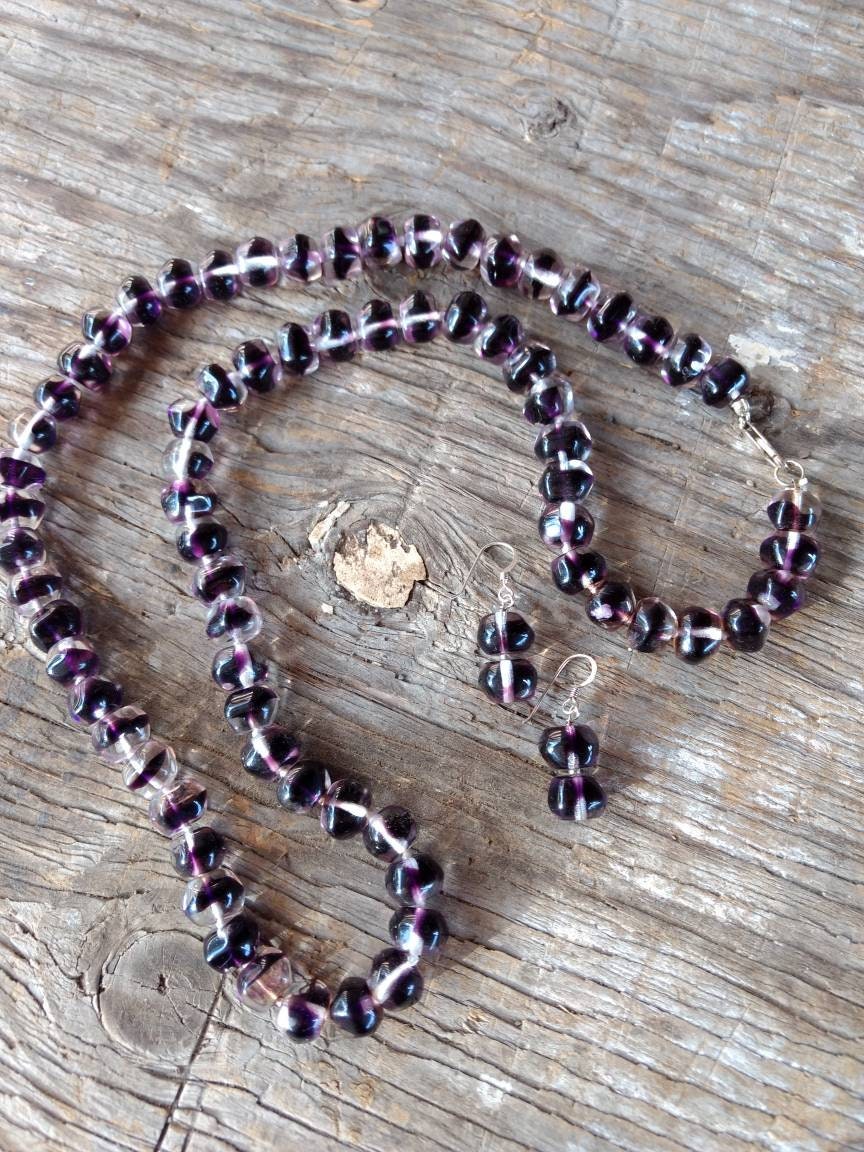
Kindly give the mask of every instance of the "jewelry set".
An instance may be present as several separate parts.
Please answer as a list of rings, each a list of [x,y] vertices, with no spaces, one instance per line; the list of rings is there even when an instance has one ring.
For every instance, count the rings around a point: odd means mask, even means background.
[[[152,284],[139,274],[122,283],[113,308],[86,312],[82,339],[59,354],[58,371],[35,386],[33,407],[11,420],[9,448],[0,449],[0,566],[7,579],[7,598],[26,628],[26,646],[44,661],[46,674],[66,691],[69,719],[85,730],[105,764],[116,765],[128,790],[148,801],[150,821],[169,841],[173,866],[185,882],[181,908],[193,923],[207,927],[203,959],[220,973],[230,973],[237,1003],[270,1014],[279,1030],[296,1041],[315,1040],[328,1019],[352,1035],[370,1035],[388,1011],[411,1006],[424,991],[420,960],[441,953],[449,930],[435,903],[444,888],[441,865],[415,846],[418,829],[410,811],[396,804],[375,808],[366,784],[304,754],[293,730],[276,722],[279,699],[256,639],[262,628],[262,612],[247,592],[248,571],[219,516],[220,498],[208,479],[214,464],[212,445],[226,416],[242,410],[251,394],[272,391],[320,369],[439,338],[472,346],[481,360],[501,367],[506,389],[522,397],[522,415],[539,432],[533,448],[541,466],[539,534],[551,553],[551,580],[565,595],[585,594],[587,619],[605,630],[620,630],[633,652],[655,653],[668,648],[689,665],[705,662],[722,649],[748,654],[762,649],[773,623],[800,609],[820,551],[812,532],[821,511],[800,463],[783,458],[751,421],[748,371],[733,358],[715,358],[705,340],[637,307],[628,292],[604,290],[587,268],[566,266],[551,250],[526,251],[513,234],[488,234],[475,219],[444,227],[431,215],[414,214],[400,228],[382,217],[330,231],[320,244],[300,233],[278,243],[256,236],[232,252],[214,250],[199,266],[179,257],[166,262]],[[103,394],[130,342],[169,313],[229,301],[247,289],[346,281],[402,263],[419,273],[441,264],[479,274],[484,284],[545,302],[561,320],[585,323],[590,339],[620,349],[631,360],[654,371],[666,386],[694,388],[709,408],[731,408],[739,429],[767,458],[782,489],[767,504],[772,530],[760,547],[762,566],[722,612],[694,605],[677,612],[655,596],[641,598],[592,546],[596,524],[585,502],[594,486],[589,429],[574,414],[574,390],[549,347],[529,337],[515,315],[491,315],[486,299],[474,289],[460,290],[443,310],[422,286],[394,305],[382,298],[369,299],[354,315],[340,308],[323,311],[310,326],[288,321],[270,341],[256,337],[235,347],[230,365],[208,364],[197,375],[197,394],[168,406],[171,441],[163,456],[162,510],[175,529],[178,554],[192,567],[190,591],[206,609],[206,634],[218,644],[210,673],[225,694],[224,715],[232,729],[246,738],[240,761],[247,772],[274,785],[278,803],[291,813],[315,813],[329,838],[357,838],[386,866],[385,887],[396,908],[389,921],[389,945],[373,959],[369,974],[347,977],[333,990],[318,978],[296,978],[288,955],[261,935],[241,882],[227,864],[229,844],[207,821],[208,801],[205,784],[180,770],[171,746],[152,735],[149,715],[105,672],[63,575],[48,560],[40,529],[45,513],[45,455],[57,447],[60,425],[78,416],[84,392]],[[538,751],[553,773],[547,799],[552,815],[579,822],[602,813],[607,800],[593,773],[598,757],[598,737],[578,719],[577,691],[594,681],[598,667],[592,657],[576,652],[563,661],[543,697],[574,660],[588,667],[563,704],[562,722],[541,732]],[[514,606],[512,545],[493,542],[480,550],[462,588],[482,555],[496,547],[510,550],[499,576],[498,606],[481,618],[476,640],[484,659],[479,686],[497,704],[534,698],[539,676],[529,657],[535,631]]]

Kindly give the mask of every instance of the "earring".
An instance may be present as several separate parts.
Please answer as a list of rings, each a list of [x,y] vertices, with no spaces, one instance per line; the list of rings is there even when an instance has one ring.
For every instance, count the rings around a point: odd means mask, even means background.
[[[523,723],[527,723],[534,715],[567,666],[575,660],[587,661],[588,671],[584,678],[573,685],[561,708],[564,724],[545,728],[539,739],[539,750],[542,758],[555,772],[548,789],[548,806],[553,815],[563,820],[584,821],[600,814],[606,807],[606,794],[594,775],[587,774],[596,766],[599,750],[599,741],[593,729],[587,725],[573,723],[579,716],[578,692],[596,680],[598,665],[592,656],[574,652],[560,664],[553,678]]]
[[[479,673],[479,685],[486,695],[496,703],[507,704],[532,698],[537,688],[537,670],[533,663],[521,655],[532,647],[535,637],[533,629],[522,614],[513,610],[516,598],[509,576],[516,563],[516,553],[512,545],[499,540],[485,545],[478,552],[456,597],[464,592],[481,558],[495,547],[509,552],[511,558],[499,572],[499,585],[497,595],[499,607],[481,618],[477,634],[477,643],[483,653],[493,658],[484,663]]]

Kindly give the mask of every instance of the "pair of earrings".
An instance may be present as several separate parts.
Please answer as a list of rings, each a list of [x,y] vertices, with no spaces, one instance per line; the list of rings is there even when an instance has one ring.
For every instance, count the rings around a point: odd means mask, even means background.
[[[544,729],[538,743],[540,756],[554,773],[548,789],[548,808],[561,820],[582,821],[600,814],[606,806],[605,792],[592,773],[598,759],[599,743],[596,733],[589,725],[575,723],[579,716],[578,692],[596,680],[598,668],[594,658],[584,653],[573,653],[564,660],[523,723],[531,720],[548,694],[571,663],[583,660],[589,669],[582,679],[574,683],[561,707],[561,723]],[[464,592],[482,556],[497,548],[509,552],[510,559],[498,572],[497,608],[482,616],[478,627],[477,640],[481,653],[490,658],[481,666],[478,685],[493,702],[504,705],[533,698],[538,686],[538,671],[526,654],[534,646],[535,631],[522,614],[515,611],[516,595],[509,577],[517,562],[515,548],[506,542],[494,541],[480,548],[456,596]]]

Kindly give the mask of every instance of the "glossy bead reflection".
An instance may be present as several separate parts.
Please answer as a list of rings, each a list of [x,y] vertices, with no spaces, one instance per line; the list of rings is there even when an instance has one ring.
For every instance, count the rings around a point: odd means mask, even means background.
[[[443,949],[449,936],[447,925],[443,915],[435,909],[415,906],[405,906],[397,911],[391,918],[389,925],[390,938],[398,949],[415,956],[424,955],[435,956]]]
[[[259,939],[259,930],[255,921],[245,913],[241,913],[205,939],[203,949],[205,962],[217,971],[226,971],[240,966],[253,959]]]
[[[298,813],[309,811],[321,803],[332,784],[332,774],[327,766],[317,761],[307,760],[301,762],[285,774],[278,787],[277,796],[278,802],[290,812]],[[334,818],[334,823],[340,822]]]
[[[220,417],[218,412],[205,397],[198,400],[179,399],[168,406],[168,420],[172,433],[176,436],[208,443],[215,437],[219,429]]]
[[[632,315],[632,298],[626,293],[622,292],[605,297],[588,317],[587,328],[592,339],[598,342],[605,342],[622,334],[630,320]]]
[[[183,438],[172,442],[165,451],[162,458],[162,471],[168,480],[202,480],[210,473],[214,462],[213,452],[208,445],[200,441]]]
[[[548,790],[548,805],[551,812],[560,820],[583,822],[602,813],[606,806],[605,792],[595,777],[578,774],[552,777]]]
[[[535,637],[534,631],[522,615],[514,610],[499,609],[482,617],[479,623],[477,635],[478,646],[486,655],[504,655],[510,653],[521,653],[526,651],[533,645]]]
[[[278,249],[272,241],[264,237],[256,236],[242,244],[236,250],[236,262],[241,281],[246,287],[261,288],[273,287],[278,284],[280,276],[280,259]]]
[[[767,507],[768,518],[777,530],[786,531],[808,532],[817,525],[821,516],[821,503],[816,495],[807,487],[791,487],[782,490],[773,496]]]
[[[357,331],[361,346],[366,350],[374,352],[390,351],[402,342],[402,334],[400,325],[389,302],[381,299],[372,299],[363,306],[357,317]]]
[[[355,835],[364,829],[367,821],[369,807],[371,803],[371,793],[361,782],[346,777],[333,783],[324,796],[321,802],[320,822],[322,827],[327,834],[335,839],[343,839]]]
[[[580,420],[558,420],[552,427],[540,433],[535,442],[534,453],[538,459],[547,461],[559,458],[563,454],[567,458],[585,461],[590,456],[592,449],[592,438],[588,429]]]
[[[278,354],[265,339],[250,339],[242,342],[233,349],[232,361],[236,371],[247,388],[259,394],[271,393],[280,383],[282,376],[282,365]]]
[[[341,281],[359,278],[362,274],[362,255],[358,231],[349,227],[337,227],[326,235],[323,242],[324,275],[329,281]]]
[[[76,381],[92,392],[100,393],[106,390],[110,382],[113,371],[112,357],[93,345],[70,344],[59,354],[57,364],[63,375]]]
[[[204,296],[197,269],[190,261],[180,258],[175,258],[166,262],[159,271],[157,278],[157,286],[160,298],[167,308],[173,310],[188,310],[198,305]]]
[[[488,318],[488,307],[484,298],[474,291],[463,291],[453,297],[444,313],[443,328],[445,336],[452,342],[462,344],[471,343],[482,329]]]
[[[47,476],[44,468],[38,463],[37,458],[19,449],[12,451],[8,450],[0,451],[0,483],[16,489],[33,488],[41,487],[45,483]]]
[[[810,535],[794,531],[774,533],[764,540],[760,547],[760,558],[766,566],[784,571],[803,579],[811,575],[819,562],[820,550],[817,541]]]
[[[382,1007],[374,1000],[366,981],[359,977],[347,977],[340,985],[330,1006],[330,1017],[339,1028],[355,1036],[371,1035],[377,1028],[382,1018]]]
[[[147,279],[139,275],[134,275],[125,280],[119,289],[117,299],[120,308],[133,327],[150,327],[159,321],[163,310],[162,301]]]
[[[474,343],[474,350],[481,359],[497,364],[503,364],[514,351],[524,342],[524,330],[522,324],[515,316],[505,314],[492,318],[480,331]]]
[[[187,826],[193,824],[202,818],[207,808],[207,790],[199,781],[189,778],[179,782],[153,796],[150,802],[149,811],[150,820],[158,831],[167,836],[172,836]]]
[[[577,459],[564,459],[548,465],[544,471],[538,484],[538,488],[541,495],[547,503],[556,503],[564,501],[580,502],[586,498],[593,488],[594,480],[593,472],[585,462]]]
[[[235,732],[243,732],[255,728],[260,728],[272,723],[278,709],[279,697],[275,690],[261,683],[257,683],[239,688],[231,692],[225,702],[224,711],[226,719]]]
[[[441,326],[441,315],[433,297],[425,291],[417,290],[399,303],[399,316],[403,337],[406,343],[418,344],[431,342],[439,333]]]
[[[555,315],[568,319],[580,320],[586,317],[595,307],[599,299],[600,287],[590,271],[585,269],[575,269],[565,274],[550,298],[550,308]]]
[[[218,639],[225,636],[234,641],[247,642],[259,634],[262,626],[262,619],[260,611],[254,600],[247,596],[222,598],[213,605],[208,613],[205,628],[207,636],[212,639]]]
[[[280,255],[283,274],[287,280],[305,285],[315,282],[320,279],[323,273],[323,257],[321,251],[307,234],[295,234],[280,245]]]
[[[564,266],[555,252],[550,249],[542,249],[529,254],[523,264],[518,281],[518,289],[523,296],[533,300],[548,300],[561,282],[564,272]]]
[[[629,322],[625,332],[624,351],[633,362],[642,365],[650,365],[665,355],[674,340],[674,331],[668,320],[659,316],[646,316],[639,314]]]
[[[59,641],[47,652],[45,668],[47,675],[57,683],[66,684],[78,679],[98,676],[101,661],[89,641],[81,637],[74,637]]]
[[[417,826],[409,810],[397,805],[386,806],[370,816],[363,834],[365,846],[372,855],[390,863],[406,852],[417,837]]]
[[[266,679],[269,671],[269,664],[246,645],[237,644],[219,650],[214,657],[211,667],[211,677],[225,692],[248,691]],[[239,732],[246,730],[247,726],[244,715],[254,718],[257,705],[256,700],[238,696],[231,704],[231,709],[235,722],[240,725],[234,729]],[[263,702],[266,709],[271,709],[275,712],[276,703],[268,694]]]
[[[67,710],[72,722],[85,726],[92,725],[103,716],[119,707],[123,699],[123,690],[121,685],[104,677],[93,675],[74,681],[68,695]]]
[[[366,267],[393,267],[402,261],[402,250],[396,228],[390,220],[379,216],[372,216],[364,223],[359,230],[362,259]]]
[[[281,1001],[284,996],[288,994],[293,980],[293,973],[290,959],[277,948],[270,946],[265,946],[258,949],[254,959],[243,965],[237,970],[235,990],[238,1001],[243,1005],[257,1012],[265,1012]]]
[[[398,1010],[412,1005],[418,1001],[423,993],[424,981],[418,966],[418,958],[398,949],[390,948],[378,953],[372,962],[369,980],[370,991],[375,1001],[388,1010]]]
[[[173,748],[155,740],[148,740],[144,745],[135,749],[123,765],[123,778],[125,786],[132,792],[146,798],[150,799],[159,792],[174,785],[178,774],[178,766]]]
[[[523,417],[531,424],[545,425],[560,421],[573,411],[574,403],[573,389],[569,378],[559,372],[536,380],[532,385],[522,410]]]
[[[649,597],[640,600],[637,604],[627,632],[627,645],[632,651],[647,652],[654,652],[664,647],[674,639],[678,627],[677,617],[672,608],[656,597]]]
[[[150,739],[150,722],[148,714],[139,706],[133,704],[124,706],[100,718],[93,726],[91,733],[91,742],[95,751],[101,754],[107,759],[116,761],[126,759],[134,753]]]
[[[593,768],[597,763],[599,751],[599,741],[596,733],[589,725],[568,722],[564,724],[547,728],[542,732],[539,742],[540,756],[555,772],[573,774]]]
[[[385,879],[385,885],[388,893],[400,904],[425,905],[431,899],[440,894],[443,888],[443,872],[438,862],[425,853],[415,853],[395,860],[389,866]]]
[[[279,355],[285,372],[297,377],[301,377],[316,371],[319,366],[319,356],[309,331],[298,323],[287,323],[280,328],[278,334]]]
[[[132,334],[132,325],[122,310],[100,310],[89,310],[82,318],[82,331],[85,341],[92,344],[113,356],[121,353],[131,344]]]
[[[7,600],[19,615],[25,617],[33,616],[62,595],[64,583],[62,576],[47,565],[42,564],[19,571],[11,578],[6,590]]]
[[[270,725],[253,731],[242,755],[243,768],[252,775],[265,780],[273,780],[284,776],[299,760],[301,753],[301,745],[293,729],[277,725]]]
[[[485,241],[485,232],[481,224],[476,219],[468,219],[451,223],[443,242],[443,255],[446,261],[455,268],[467,270],[475,269],[479,263]]]
[[[241,283],[234,256],[223,249],[210,252],[201,265],[200,272],[203,291],[206,298],[213,301],[228,302],[237,297],[241,291]]]
[[[432,215],[418,214],[409,218],[405,223],[404,236],[404,253],[405,263],[412,268],[424,270],[434,267],[442,258],[442,245],[443,237],[440,222]]]
[[[708,609],[697,607],[689,607],[684,610],[679,619],[679,626],[675,641],[675,654],[687,663],[695,664],[703,661],[717,651],[723,638],[722,620],[718,613]]]
[[[338,309],[330,309],[319,315],[315,320],[312,327],[312,339],[316,350],[322,359],[338,363],[348,362],[355,357],[358,347],[358,340],[350,316],[346,311]]]
[[[710,406],[722,406],[740,398],[749,388],[749,373],[736,359],[726,358],[707,368],[701,378],[701,389],[703,401]]]
[[[765,606],[774,620],[785,618],[802,608],[806,597],[803,582],[797,577],[788,572],[770,569],[754,573],[748,582],[747,596]]]
[[[31,490],[6,489],[0,493],[0,523],[5,525],[14,522],[14,527],[21,527],[31,529],[37,529],[42,522],[45,512],[45,502],[39,497],[38,488]]]
[[[50,450],[56,445],[58,436],[56,421],[50,413],[40,409],[35,411],[26,411],[13,418],[9,426],[9,435],[14,444],[23,451],[39,455]]]
[[[546,546],[554,551],[561,551],[579,548],[587,548],[593,537],[595,526],[593,518],[581,505],[571,501],[563,501],[545,505],[539,519],[538,527],[541,539]]]
[[[277,1007],[274,1022],[276,1027],[294,1041],[309,1042],[318,1038],[326,1021],[331,998],[329,988],[321,980],[313,980],[297,992],[283,1000]]]
[[[636,604],[634,593],[629,585],[619,580],[609,580],[591,596],[586,605],[586,613],[592,622],[607,630],[613,630],[628,624],[634,613]]]
[[[173,867],[180,876],[187,877],[200,876],[210,872],[219,867],[226,855],[226,845],[222,836],[210,826],[200,826],[183,828],[171,841],[171,854]]]
[[[245,588],[246,574],[245,564],[236,556],[223,554],[203,561],[197,568],[192,585],[193,594],[204,602],[209,604],[222,596],[237,596],[242,594]]]
[[[55,645],[65,639],[82,636],[84,630],[83,615],[79,606],[68,600],[61,598],[54,600],[34,614],[30,620],[28,631],[31,642],[38,651],[46,654]]]
[[[226,868],[220,868],[203,876],[192,878],[187,882],[182,901],[182,911],[196,925],[214,925],[219,927],[241,913],[245,902],[245,888],[232,871]]]
[[[528,700],[534,695],[537,685],[537,670],[529,660],[503,658],[497,661],[490,661],[482,666],[479,676],[479,685],[486,695],[496,703],[509,704],[519,700]]]
[[[670,386],[679,387],[692,383],[700,377],[710,362],[712,351],[711,347],[695,333],[686,333],[680,337],[664,359],[660,369],[661,378]]]
[[[207,399],[213,407],[221,411],[236,411],[245,403],[248,395],[246,385],[238,373],[228,371],[219,363],[211,363],[200,370],[197,377],[198,389]]]
[[[750,653],[759,651],[763,648],[768,635],[770,623],[770,613],[765,606],[751,599],[732,599],[725,607],[722,616],[725,635],[730,646],[737,651]]]
[[[552,375],[557,369],[557,358],[552,350],[546,345],[536,342],[520,344],[507,358],[503,367],[504,383],[510,391],[519,392],[527,390],[537,379]]]
[[[33,397],[36,404],[41,408],[52,415],[56,421],[61,422],[77,417],[80,410],[81,390],[74,381],[61,377],[49,377],[39,383],[34,390]]]
[[[602,587],[607,579],[608,570],[606,561],[602,554],[593,551],[581,552],[571,549],[557,557],[552,561],[551,570],[554,583],[563,592],[571,595],[581,591],[594,591]]]
[[[485,241],[480,259],[480,270],[483,281],[492,287],[505,288],[516,287],[522,267],[523,259],[521,246],[516,236],[492,235]]]

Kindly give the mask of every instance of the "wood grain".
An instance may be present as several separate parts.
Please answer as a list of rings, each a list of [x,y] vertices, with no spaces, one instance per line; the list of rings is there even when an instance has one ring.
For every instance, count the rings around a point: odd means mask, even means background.
[[[445,866],[453,941],[424,1001],[366,1042],[295,1048],[236,1007],[200,959],[199,933],[186,924],[164,846],[112,771],[93,758],[3,608],[0,839],[0,1146],[5,1150],[213,1152],[275,1148],[511,1152],[826,1150],[864,1148],[861,703],[862,431],[862,9],[842,0],[453,2],[176,0],[172,5],[0,0],[0,311],[0,404],[11,418],[92,303],[108,301],[122,276],[258,232],[277,236],[418,206],[452,219],[470,212],[590,263],[599,276],[749,361],[774,401],[766,427],[787,454],[804,460],[825,502],[824,558],[807,611],[777,628],[764,654],[689,669],[673,659],[631,658],[620,638],[590,633],[581,606],[554,593],[534,530],[536,465],[511,396],[468,354],[442,345],[329,371],[251,407],[225,438],[219,476],[238,546],[249,552],[289,715],[313,751],[370,780],[379,799],[409,802]],[[386,935],[381,869],[356,844],[326,845],[313,823],[289,819],[240,767],[207,675],[201,621],[156,502],[166,403],[189,391],[196,366],[335,297],[324,290],[251,295],[237,308],[176,320],[133,352],[113,391],[64,437],[48,535],[51,552],[70,572],[110,666],[211,788],[218,817],[263,920],[303,965],[331,976],[364,969]],[[767,524],[759,510],[773,483],[730,424],[534,307],[519,310],[572,374],[595,439],[596,509],[603,548],[645,593],[719,606],[743,589]],[[609,813],[585,830],[549,822],[531,726],[478,697],[473,630],[493,588],[487,576],[456,604],[436,592],[493,536],[519,544],[522,604],[537,626],[546,675],[573,646],[594,652],[602,671],[584,711],[600,732]],[[374,522],[392,527],[428,570],[404,609],[378,610],[350,597],[334,580],[333,556]],[[348,505],[314,547],[308,535],[342,501]],[[406,280],[375,276],[376,288],[397,297]]]

